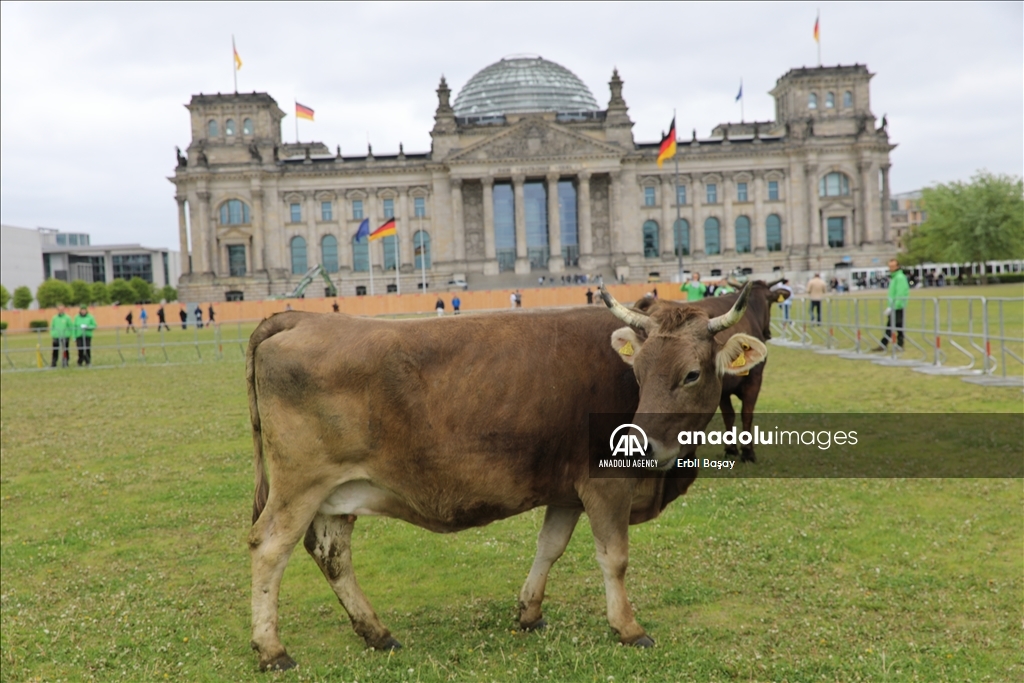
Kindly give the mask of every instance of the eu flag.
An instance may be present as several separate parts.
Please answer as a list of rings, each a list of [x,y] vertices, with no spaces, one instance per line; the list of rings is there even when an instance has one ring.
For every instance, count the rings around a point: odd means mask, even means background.
[[[368,218],[364,218],[360,224],[358,229],[355,235],[355,239],[357,242],[362,240],[364,237],[368,237],[370,233],[369,224]]]

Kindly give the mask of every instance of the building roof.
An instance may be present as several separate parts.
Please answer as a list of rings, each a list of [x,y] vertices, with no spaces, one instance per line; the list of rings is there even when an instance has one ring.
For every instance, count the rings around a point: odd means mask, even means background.
[[[538,56],[517,56],[504,58],[486,67],[472,76],[455,99],[454,107],[455,115],[459,117],[497,116],[514,113],[541,112],[586,112],[599,110],[596,100],[585,84],[574,73],[562,66]]]
[[[200,105],[220,104],[225,102],[238,103],[272,104],[277,105],[276,101],[267,93],[262,93],[254,91],[251,93],[227,93],[205,94],[193,95],[190,102],[189,106]]]

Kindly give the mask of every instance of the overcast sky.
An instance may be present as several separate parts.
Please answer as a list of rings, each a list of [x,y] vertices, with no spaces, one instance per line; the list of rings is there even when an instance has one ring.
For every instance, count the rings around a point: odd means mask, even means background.
[[[239,90],[269,92],[286,112],[284,140],[294,140],[293,99],[316,109],[316,123],[300,122],[301,139],[341,145],[344,154],[364,154],[368,138],[376,153],[428,151],[438,80],[444,73],[455,94],[476,71],[509,54],[533,53],[559,63],[578,74],[604,108],[613,66],[620,70],[637,141],[656,141],[677,108],[680,134],[707,136],[714,125],[741,118],[735,95],[743,78],[746,120],[774,118],[773,100],[767,93],[788,69],[818,63],[812,32],[816,7],[808,4],[425,4],[37,4],[3,3],[0,9],[0,120],[2,175],[0,207],[4,224],[90,232],[94,244],[132,242],[178,248],[174,187],[165,179],[174,172],[174,145],[186,147],[190,140],[188,112],[183,108],[193,94],[232,91],[231,34],[245,63],[239,74]],[[825,65],[865,63],[874,75],[870,103],[877,118],[887,113],[891,140],[899,145],[892,155],[892,191],[901,193],[936,182],[968,179],[977,169],[1022,175],[1024,151],[1024,4],[821,3],[822,60]]]

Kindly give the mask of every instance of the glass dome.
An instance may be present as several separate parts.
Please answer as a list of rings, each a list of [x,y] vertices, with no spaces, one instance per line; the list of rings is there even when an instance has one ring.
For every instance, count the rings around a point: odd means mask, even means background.
[[[582,112],[599,110],[596,100],[585,84],[574,74],[563,66],[536,56],[517,56],[508,57],[488,66],[474,75],[461,90],[454,102],[455,115],[461,117],[495,116],[514,113],[539,112]]]

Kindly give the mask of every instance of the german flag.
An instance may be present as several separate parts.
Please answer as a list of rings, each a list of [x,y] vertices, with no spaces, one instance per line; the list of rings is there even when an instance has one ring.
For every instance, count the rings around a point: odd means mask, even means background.
[[[295,113],[297,118],[305,119],[307,120],[314,121],[314,110],[304,105],[295,102]]]
[[[396,222],[394,218],[390,218],[383,224],[369,235],[369,241],[374,241],[387,236],[395,236],[397,233],[396,226]]]
[[[657,159],[657,165],[661,168],[663,161],[674,157],[677,150],[676,137],[676,123],[674,117],[671,123],[668,133],[662,139],[659,146],[659,153]]]

